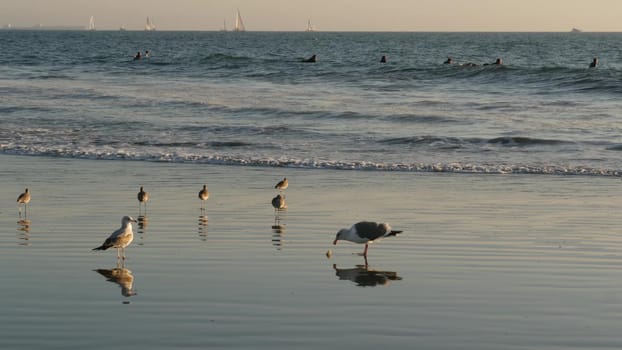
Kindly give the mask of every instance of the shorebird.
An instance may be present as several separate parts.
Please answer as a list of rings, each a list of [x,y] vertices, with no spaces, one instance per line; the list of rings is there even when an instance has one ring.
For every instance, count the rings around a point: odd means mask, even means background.
[[[140,216],[141,208],[141,204],[143,204],[144,202],[145,214],[147,210],[147,202],[149,199],[149,194],[145,191],[144,190],[142,185],[140,188],[140,190],[137,195],[137,198],[139,202],[139,214]]]
[[[282,191],[288,188],[288,182],[287,178],[284,178],[284,179],[276,184],[275,189],[279,189],[282,193]]]
[[[25,215],[27,215],[27,206],[31,199],[31,196],[28,188],[26,188],[24,192],[19,195],[17,199],[19,215],[21,216],[21,204],[23,204],[24,208]]]
[[[271,202],[273,207],[275,208],[275,211],[282,210],[280,209],[284,209],[287,207],[284,196],[280,194],[273,198]]]
[[[361,255],[367,257],[368,245],[378,239],[391,236],[396,236],[403,231],[396,231],[392,230],[388,223],[382,223],[362,221],[355,224],[350,229],[343,229],[339,230],[333,242],[335,246],[339,240],[345,240],[356,243],[365,243],[365,247],[364,251]]]
[[[209,197],[209,193],[207,189],[207,185],[203,185],[203,187],[201,191],[199,191],[198,196],[198,198],[202,201],[201,206],[202,204],[201,209],[205,210],[205,202]]]
[[[122,219],[122,226],[111,234],[104,242],[101,246],[91,249],[94,250],[105,250],[112,247],[117,249],[117,259],[125,260],[125,248],[131,243],[133,239],[132,222],[136,223],[136,220],[129,216],[124,216]],[[122,251],[122,254],[119,253]]]

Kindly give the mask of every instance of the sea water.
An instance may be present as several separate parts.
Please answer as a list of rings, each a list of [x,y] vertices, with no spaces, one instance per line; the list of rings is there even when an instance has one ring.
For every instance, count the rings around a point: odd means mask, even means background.
[[[22,31],[0,30],[0,152],[5,154],[40,155],[74,158],[133,160],[332,169],[502,173],[619,175],[622,131],[618,121],[622,88],[622,55],[618,49],[620,33],[426,33],[134,32]],[[133,60],[134,53],[151,51],[149,59]],[[596,69],[587,68],[596,55],[601,63]],[[483,65],[502,57],[504,66]],[[316,53],[317,63],[301,62]],[[476,68],[459,65],[468,62],[478,63]],[[456,64],[442,64],[450,56]],[[388,63],[378,62],[386,54]]]
[[[622,314],[622,242],[619,238],[619,157],[622,146],[619,122],[620,71],[619,34],[519,33],[293,33],[94,32],[0,31],[0,310],[0,347],[8,349],[135,349],[208,348],[237,349],[400,348],[445,349],[620,349],[619,321]],[[360,220],[383,220],[405,233],[370,246],[368,260],[357,255],[364,247],[346,242],[331,245],[337,230]],[[114,251],[92,252],[120,223],[122,215],[136,216],[135,240],[127,249],[128,261],[117,264]],[[272,187],[285,176],[290,180],[286,212],[275,212],[269,201],[279,192]],[[33,195],[27,218],[18,213],[14,199],[27,186]],[[135,193],[142,184],[151,195],[146,214],[140,215]],[[211,194],[203,213],[196,194],[206,182]],[[132,60],[137,50],[153,52],[149,59]],[[599,56],[600,67],[586,68],[594,56]],[[504,66],[482,66],[503,57]],[[317,53],[317,63],[300,62]],[[459,64],[442,65],[449,55]],[[466,62],[480,63],[477,67],[458,66]]]

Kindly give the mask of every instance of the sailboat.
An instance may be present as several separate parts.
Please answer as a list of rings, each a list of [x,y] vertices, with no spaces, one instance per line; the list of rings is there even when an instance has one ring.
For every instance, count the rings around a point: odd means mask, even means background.
[[[156,29],[156,27],[152,22],[148,16],[146,20],[145,31],[155,31]]]
[[[310,20],[308,20],[308,24],[306,30],[304,31],[309,32],[314,32],[315,30],[315,29],[311,24]]]
[[[219,31],[225,32],[227,31],[226,20],[224,20],[223,23],[223,28]]]
[[[237,14],[235,22],[235,26],[233,30],[233,31],[238,32],[244,32],[246,31],[245,28],[239,9],[237,10]]]
[[[87,30],[94,31],[96,30],[95,25],[95,21],[94,16],[91,16],[90,19],[89,24],[87,28]]]

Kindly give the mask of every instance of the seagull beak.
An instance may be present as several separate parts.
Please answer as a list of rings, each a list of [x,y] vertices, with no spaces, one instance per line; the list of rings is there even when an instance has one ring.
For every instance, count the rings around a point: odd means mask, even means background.
[[[336,245],[338,241],[338,239],[336,239],[333,241],[333,245]]]

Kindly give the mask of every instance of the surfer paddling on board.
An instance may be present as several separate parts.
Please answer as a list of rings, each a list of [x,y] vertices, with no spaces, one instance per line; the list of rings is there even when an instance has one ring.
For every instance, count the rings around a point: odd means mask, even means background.
[[[315,63],[317,59],[317,58],[316,54],[313,54],[310,58],[306,59],[305,59],[301,62],[304,62]]]
[[[598,58],[596,57],[594,57],[593,61],[590,63],[589,68],[596,68],[598,64]]]

